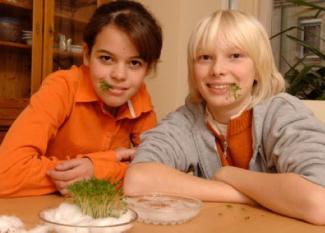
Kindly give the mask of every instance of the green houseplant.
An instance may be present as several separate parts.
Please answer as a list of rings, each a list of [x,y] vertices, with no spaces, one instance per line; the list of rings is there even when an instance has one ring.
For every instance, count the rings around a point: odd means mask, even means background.
[[[305,54],[303,57],[297,58],[295,63],[291,64],[287,63],[290,68],[284,73],[284,77],[287,83],[287,92],[291,94],[296,96],[301,99],[306,99],[325,100],[325,66],[321,64],[311,63],[309,62]],[[272,36],[270,39],[283,35],[292,40],[299,45],[307,49],[321,61],[325,59],[325,54],[320,50],[316,48],[302,40],[297,37],[287,34],[289,31],[294,30],[302,31],[305,30],[297,25],[288,28]],[[325,8],[320,5],[321,4],[312,3],[302,0],[290,0],[288,1],[298,5],[307,7],[311,10],[315,11],[314,18],[316,18],[325,11]],[[320,38],[321,42],[325,39]]]

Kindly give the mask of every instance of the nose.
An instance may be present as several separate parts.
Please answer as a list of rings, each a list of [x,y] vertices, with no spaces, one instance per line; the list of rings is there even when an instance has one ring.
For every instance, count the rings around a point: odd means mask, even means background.
[[[212,70],[212,74],[217,77],[220,76],[222,76],[226,74],[226,66],[225,59],[221,57],[219,57],[215,59],[213,66],[211,70]]]
[[[111,78],[119,81],[122,81],[126,79],[126,68],[125,64],[121,63],[117,63],[111,68],[113,69],[111,73]]]

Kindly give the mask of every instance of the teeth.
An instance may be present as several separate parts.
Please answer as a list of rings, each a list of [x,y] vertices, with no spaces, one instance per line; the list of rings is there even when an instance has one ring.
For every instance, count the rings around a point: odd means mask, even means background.
[[[214,88],[219,89],[223,89],[228,88],[228,85],[224,84],[208,84],[208,86]]]

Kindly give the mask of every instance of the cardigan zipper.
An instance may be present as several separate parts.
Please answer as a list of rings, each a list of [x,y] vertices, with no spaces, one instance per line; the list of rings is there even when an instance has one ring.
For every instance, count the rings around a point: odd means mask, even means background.
[[[227,153],[228,149],[228,144],[226,140],[224,140],[223,143],[223,148],[224,156],[227,160],[228,155],[228,151]]]

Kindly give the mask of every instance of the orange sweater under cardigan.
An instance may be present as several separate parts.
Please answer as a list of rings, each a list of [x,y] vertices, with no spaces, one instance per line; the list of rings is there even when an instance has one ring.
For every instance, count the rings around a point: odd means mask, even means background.
[[[208,119],[208,125],[211,130],[214,134],[216,138],[216,149],[218,152],[221,163],[224,166],[230,165],[246,169],[248,169],[249,165],[252,155],[252,109],[243,112],[237,117],[231,119],[228,124],[227,135],[226,139],[223,135],[221,135],[217,128],[212,121]]]

